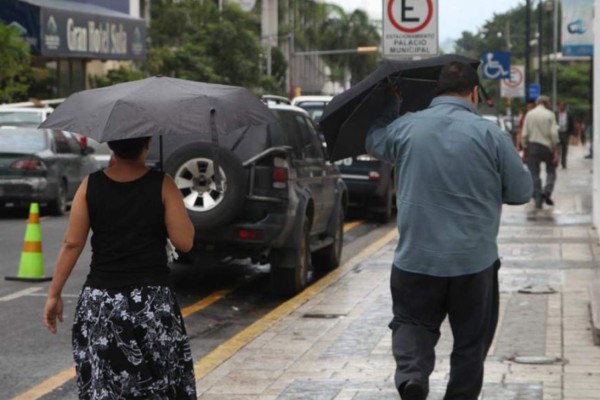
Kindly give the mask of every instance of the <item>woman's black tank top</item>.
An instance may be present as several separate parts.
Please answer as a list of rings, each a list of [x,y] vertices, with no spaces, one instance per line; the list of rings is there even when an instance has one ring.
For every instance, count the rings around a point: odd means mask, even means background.
[[[109,289],[130,286],[169,285],[166,249],[167,232],[164,220],[164,206],[162,200],[162,189],[164,173],[151,170],[140,178],[129,182],[118,182],[110,179],[102,170],[89,175],[86,197],[92,233],[91,241],[92,253],[91,270],[84,285],[98,288]]]

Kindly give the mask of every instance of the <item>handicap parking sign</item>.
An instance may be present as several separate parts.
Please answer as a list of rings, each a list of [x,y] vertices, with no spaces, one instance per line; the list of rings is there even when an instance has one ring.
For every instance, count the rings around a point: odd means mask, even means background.
[[[510,69],[510,52],[483,52],[481,58],[482,63],[483,79],[496,80],[510,78],[511,74]]]

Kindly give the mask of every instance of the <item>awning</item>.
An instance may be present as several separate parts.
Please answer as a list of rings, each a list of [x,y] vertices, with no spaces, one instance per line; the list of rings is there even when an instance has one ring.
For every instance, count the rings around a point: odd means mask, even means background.
[[[115,60],[144,60],[146,51],[145,40],[146,30],[145,21],[120,12],[91,4],[62,0],[2,0],[3,4],[0,10],[0,17],[6,24],[18,27],[31,46],[32,54],[53,57],[85,58]]]

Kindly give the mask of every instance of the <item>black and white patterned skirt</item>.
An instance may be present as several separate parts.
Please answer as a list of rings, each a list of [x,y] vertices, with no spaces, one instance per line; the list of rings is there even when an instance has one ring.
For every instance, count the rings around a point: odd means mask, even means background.
[[[127,400],[131,399],[158,400],[179,400],[196,399],[195,382],[191,352],[182,317],[174,295],[168,287],[158,286],[144,286],[109,290],[84,287],[77,305],[73,328],[73,350],[76,367],[79,398],[87,400]]]

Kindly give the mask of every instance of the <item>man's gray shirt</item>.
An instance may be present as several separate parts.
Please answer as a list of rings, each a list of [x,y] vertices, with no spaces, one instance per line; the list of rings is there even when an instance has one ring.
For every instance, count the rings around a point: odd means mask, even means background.
[[[471,103],[455,96],[442,96],[435,98],[428,109],[396,118],[397,102],[390,99],[388,106],[367,134],[366,147],[369,154],[379,159],[395,164],[396,175],[399,240],[395,254],[394,265],[401,270],[435,276],[449,277],[477,273],[492,265],[498,258],[497,238],[500,222],[502,204],[525,204],[531,199],[533,188],[531,176],[515,149],[511,138],[493,123],[482,118]]]

